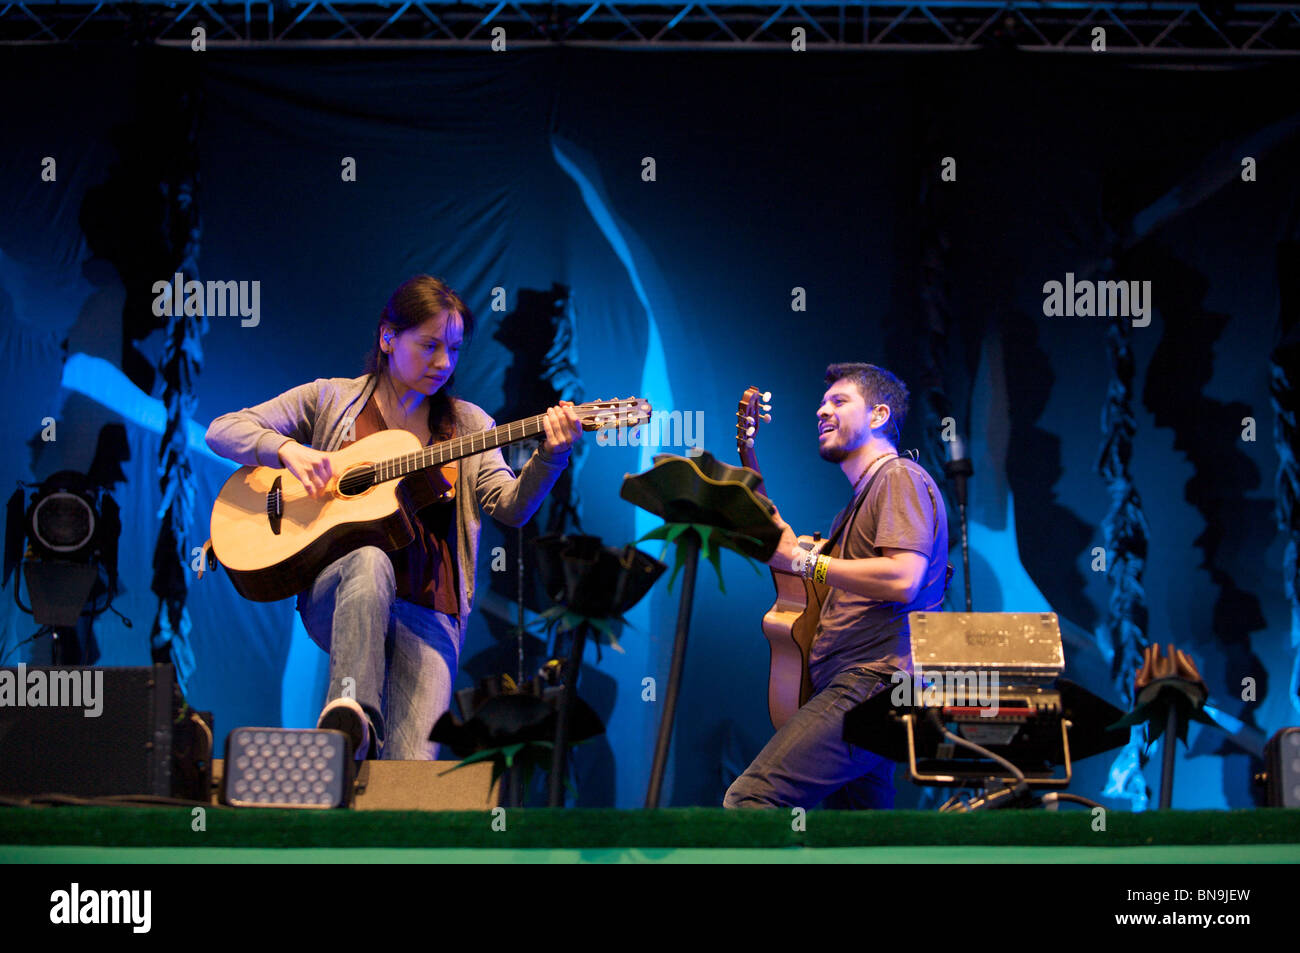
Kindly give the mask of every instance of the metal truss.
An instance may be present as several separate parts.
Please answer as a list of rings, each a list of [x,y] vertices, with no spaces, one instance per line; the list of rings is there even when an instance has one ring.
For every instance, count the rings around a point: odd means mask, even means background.
[[[89,44],[127,41],[189,47],[196,27],[202,27],[207,48],[280,46],[307,48],[371,47],[488,49],[503,38],[507,49],[569,45],[669,49],[790,49],[800,34],[808,50],[964,50],[992,46],[1053,53],[1092,53],[1096,28],[1104,29],[1106,52],[1130,55],[1263,57],[1300,55],[1300,3],[1162,2],[995,2],[991,0],[956,0],[913,3],[839,0],[758,3],[735,0],[667,3],[638,0],[574,3],[509,2],[449,3],[426,0],[248,0],[227,4],[212,0],[148,0],[133,2],[41,0],[0,1],[0,44]]]

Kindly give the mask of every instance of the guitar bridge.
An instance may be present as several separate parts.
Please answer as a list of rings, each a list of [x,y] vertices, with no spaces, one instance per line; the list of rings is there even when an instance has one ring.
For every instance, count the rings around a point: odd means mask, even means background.
[[[269,525],[273,534],[279,535],[283,513],[282,477],[277,476],[267,496],[266,507]]]

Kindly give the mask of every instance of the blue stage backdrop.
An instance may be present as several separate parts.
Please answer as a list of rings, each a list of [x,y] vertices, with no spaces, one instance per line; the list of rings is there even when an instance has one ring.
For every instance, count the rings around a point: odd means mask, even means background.
[[[758,447],[771,495],[797,531],[825,530],[848,493],[842,474],[816,457],[814,413],[828,362],[861,359],[894,368],[913,388],[904,447],[933,446],[922,395],[941,388],[972,451],[972,578],[976,610],[1060,612],[1072,677],[1115,700],[1104,638],[1109,582],[1096,563],[1110,498],[1096,467],[1110,375],[1106,317],[1044,314],[1046,282],[1100,277],[1152,282],[1150,321],[1132,320],[1134,440],[1130,469],[1149,529],[1144,579],[1149,640],[1176,643],[1199,661],[1217,707],[1263,736],[1299,719],[1291,681],[1297,646],[1273,511],[1275,470],[1269,356],[1283,325],[1279,262],[1296,263],[1300,72],[1284,66],[1204,71],[1103,58],[570,51],[418,54],[14,50],[3,58],[5,148],[0,154],[0,351],[9,403],[3,426],[6,486],[89,465],[104,424],[125,424],[121,597],[95,627],[104,665],[146,665],[157,598],[149,591],[160,504],[157,457],[163,422],[160,331],[132,340],[124,262],[156,238],[158,165],[192,147],[199,173],[199,278],[259,283],[257,321],[210,314],[191,445],[198,494],[188,548],[203,543],[212,500],[232,468],[201,444],[208,421],[317,377],[358,376],[382,305],[397,283],[419,272],[445,276],[476,312],[480,325],[457,374],[457,394],[497,413],[511,356],[492,334],[527,294],[567,285],[578,373],[587,398],[639,395],[702,424],[702,447],[733,463],[735,402],[748,384],[771,390],[775,409]],[[758,624],[771,599],[770,579],[725,555],[725,596],[702,567],[665,803],[713,805],[770,734],[764,692],[768,653]],[[304,636],[291,605],[244,602],[221,571],[190,582],[185,687],[194,706],[215,711],[219,738],[236,725],[310,725],[320,704],[324,657]],[[589,655],[583,681],[608,723],[608,738],[575,754],[580,804],[635,806],[643,800],[660,704],[643,700],[643,678],[666,682],[676,600],[661,582],[623,635],[624,654]],[[620,482],[661,448],[599,447],[591,444],[579,482],[584,529],[621,545],[656,524],[618,499]],[[1195,726],[1178,764],[1176,807],[1247,806],[1251,757],[1219,732]],[[479,676],[513,610],[503,583],[477,609],[459,684]],[[5,591],[3,661],[31,660],[33,625]],[[1142,801],[1102,795],[1112,758],[1076,764],[1077,792],[1126,809]],[[480,572],[514,534],[488,523]],[[954,547],[949,609],[961,609],[960,552]]]

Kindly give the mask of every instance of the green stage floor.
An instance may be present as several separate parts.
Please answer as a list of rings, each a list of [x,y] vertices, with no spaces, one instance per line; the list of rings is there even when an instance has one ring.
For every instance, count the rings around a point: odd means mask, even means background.
[[[64,806],[56,807],[0,807],[0,863],[148,863],[353,862],[743,862],[988,863],[1300,863],[1300,810],[1263,809],[1238,811],[1106,813],[1104,831],[1089,810],[1004,811],[963,815],[913,811],[853,812],[726,811],[715,808],[685,808],[648,811],[523,809],[463,812],[300,811],[207,808],[200,819],[186,807]]]
[[[43,864],[383,864],[462,864],[645,863],[668,864],[713,863],[781,864],[1300,864],[1300,844],[1236,845],[1140,847],[1006,847],[986,846],[731,848],[633,848],[547,849],[450,848],[243,848],[175,847],[166,848],[54,846],[0,846],[0,863]]]

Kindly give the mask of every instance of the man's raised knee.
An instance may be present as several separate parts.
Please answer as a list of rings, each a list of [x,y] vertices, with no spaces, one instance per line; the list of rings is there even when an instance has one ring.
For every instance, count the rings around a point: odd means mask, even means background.
[[[775,806],[762,798],[743,774],[733,782],[724,796],[723,807],[728,809],[743,808],[758,808]]]

